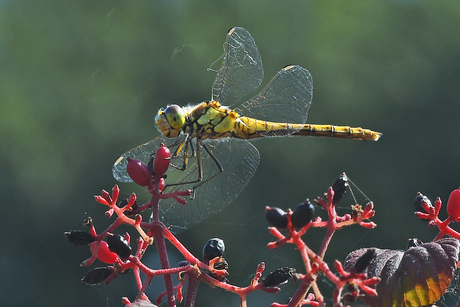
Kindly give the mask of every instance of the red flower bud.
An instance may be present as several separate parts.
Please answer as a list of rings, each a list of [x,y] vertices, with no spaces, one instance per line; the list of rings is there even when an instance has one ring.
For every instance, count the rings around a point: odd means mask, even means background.
[[[188,202],[184,199],[179,197],[176,197],[175,200],[179,203],[183,205],[186,205],[187,203]]]
[[[127,171],[129,175],[133,181],[141,186],[146,186],[150,183],[151,179],[152,176],[148,167],[146,164],[139,160],[128,157],[127,160],[128,161],[127,166]]]
[[[448,214],[454,221],[459,222],[460,220],[460,188],[459,188],[451,192],[448,200],[447,207],[447,212]]]
[[[159,180],[158,187],[158,188],[161,193],[164,189],[166,185],[165,186],[165,182],[164,178],[162,178]]]
[[[114,263],[118,256],[115,252],[110,251],[107,242],[103,241],[101,241],[98,250],[97,255],[97,259],[105,263],[111,264]],[[93,253],[96,242],[94,242],[90,244],[90,249]]]
[[[160,176],[162,176],[167,170],[169,166],[171,157],[170,151],[168,147],[167,147],[163,144],[161,144],[161,145],[158,149],[155,155],[153,166],[153,169],[155,173],[155,175]]]

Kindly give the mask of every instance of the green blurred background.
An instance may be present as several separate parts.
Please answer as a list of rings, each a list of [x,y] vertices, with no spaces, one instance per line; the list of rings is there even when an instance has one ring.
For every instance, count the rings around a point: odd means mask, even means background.
[[[0,2],[0,178],[0,193],[3,201],[0,296],[4,306],[122,306],[121,296],[133,299],[137,292],[132,274],[121,276],[108,286],[90,287],[79,282],[87,270],[78,266],[89,254],[88,249],[70,246],[62,233],[67,230],[80,229],[83,218],[91,215],[100,231],[110,223],[104,216],[104,208],[93,200],[93,195],[116,184],[111,174],[112,164],[121,153],[158,135],[153,120],[158,109],[170,103],[185,104],[208,100],[215,73],[206,70],[221,54],[226,32],[232,26],[244,26],[254,37],[263,59],[266,83],[282,66],[298,63],[311,71],[314,81],[314,96],[308,122],[360,126],[383,132],[384,136],[377,143],[315,138],[284,138],[256,141],[262,160],[255,176],[239,198],[220,213],[178,236],[194,254],[200,255],[203,244],[211,237],[221,237],[226,241],[231,283],[244,286],[249,283],[259,262],[266,261],[268,272],[284,266],[301,267],[299,254],[290,246],[268,251],[264,246],[272,239],[267,232],[263,209],[267,205],[291,208],[305,199],[318,197],[344,170],[375,204],[377,229],[368,230],[355,226],[339,231],[332,241],[326,260],[343,259],[349,251],[361,247],[404,248],[410,236],[429,242],[438,233],[413,217],[412,201],[417,191],[421,191],[433,200],[438,196],[446,201],[451,191],[460,185],[458,157],[459,144],[460,46],[460,3],[456,1],[246,1],[160,1],[106,0],[102,1],[4,0]],[[202,284],[196,306],[238,306],[238,296]],[[249,296],[249,306],[268,306],[271,301],[285,302],[298,285],[290,283],[278,294],[254,293]],[[315,229],[306,235],[306,241],[315,249],[319,244],[325,231]],[[159,263],[153,247],[144,258],[147,265],[157,268]],[[148,290],[152,300],[163,287],[160,278]],[[134,184],[121,184],[122,192],[126,197],[135,189]],[[341,203],[340,213],[345,213],[352,201],[351,197]],[[322,281],[326,296],[330,298],[331,286]],[[448,297],[440,305],[452,306],[456,300]],[[171,250],[172,264],[182,259]],[[140,200],[147,200],[148,194],[140,192]]]

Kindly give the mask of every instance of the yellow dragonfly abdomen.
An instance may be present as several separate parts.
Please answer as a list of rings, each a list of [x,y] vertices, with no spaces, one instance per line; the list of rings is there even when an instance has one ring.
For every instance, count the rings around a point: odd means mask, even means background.
[[[359,127],[341,126],[329,125],[305,124],[301,129],[293,134],[294,135],[308,136],[329,137],[349,139],[359,140],[368,141],[366,140],[377,141],[381,137],[382,133],[376,132],[369,129],[366,129]]]
[[[377,141],[382,134],[381,133],[359,127],[340,126],[330,125],[306,124],[280,123],[264,121],[246,117],[241,117],[237,123],[237,127],[235,130],[235,137],[246,139],[252,139],[269,136],[282,136],[289,135],[306,136],[329,137],[349,139],[360,140],[368,140]]]

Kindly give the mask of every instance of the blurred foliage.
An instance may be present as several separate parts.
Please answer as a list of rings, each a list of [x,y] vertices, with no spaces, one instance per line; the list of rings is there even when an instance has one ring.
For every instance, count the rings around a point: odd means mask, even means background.
[[[170,103],[187,104],[209,99],[214,73],[205,68],[218,68],[226,31],[236,25],[247,28],[253,35],[262,55],[267,81],[286,64],[299,64],[312,71],[315,87],[309,122],[360,126],[383,132],[384,136],[378,143],[364,143],[340,140],[288,138],[256,141],[261,155],[261,163],[254,179],[236,201],[221,213],[179,236],[197,255],[209,237],[221,237],[226,241],[231,282],[242,285],[249,282],[258,262],[266,260],[268,272],[282,266],[294,266],[300,258],[288,248],[267,252],[264,245],[270,238],[266,231],[263,208],[267,205],[293,208],[299,202],[322,194],[341,172],[345,171],[375,203],[377,228],[372,231],[355,228],[342,230],[333,240],[327,259],[343,259],[347,252],[358,247],[376,245],[383,248],[404,248],[407,238],[416,236],[426,242],[436,235],[413,216],[412,200],[418,190],[434,199],[437,195],[446,201],[451,190],[459,186],[458,140],[459,114],[456,104],[460,93],[460,36],[460,5],[458,1],[315,1],[206,1],[50,0],[2,0],[0,4],[0,136],[3,145],[0,151],[0,187],[6,215],[2,222],[3,248],[0,261],[2,274],[0,297],[9,306],[102,306],[121,306],[120,294],[133,297],[136,292],[133,276],[120,277],[107,287],[86,287],[79,280],[86,271],[77,265],[90,254],[87,250],[74,248],[66,242],[63,232],[80,226],[84,217],[91,215],[100,229],[107,225],[102,208],[93,201],[92,195],[112,187],[111,166],[119,154],[158,135],[153,120],[157,110]],[[202,285],[197,306],[238,306],[237,297]],[[295,286],[288,286],[279,295],[255,294],[251,298],[256,306],[265,306],[275,298],[280,301],[290,296]],[[313,247],[318,245],[323,233],[315,230],[307,240]],[[135,188],[131,185],[121,185],[126,196]],[[150,265],[159,266],[153,254]],[[150,289],[162,288],[162,282]]]

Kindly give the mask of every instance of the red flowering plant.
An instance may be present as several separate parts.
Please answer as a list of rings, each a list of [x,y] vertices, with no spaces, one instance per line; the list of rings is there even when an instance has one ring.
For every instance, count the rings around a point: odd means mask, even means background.
[[[305,273],[292,274],[293,278],[301,282],[296,292],[288,304],[271,304],[277,307],[285,306],[289,307],[309,305],[316,306],[324,306],[325,302],[317,283],[317,275],[322,274],[332,282],[336,288],[333,294],[334,306],[342,306],[342,301],[353,302],[363,293],[372,296],[377,295],[376,291],[371,287],[379,282],[379,278],[369,278],[363,272],[372,261],[375,255],[371,251],[364,254],[347,272],[339,261],[334,262],[335,273],[330,269],[327,263],[323,260],[329,244],[335,231],[351,225],[357,224],[369,229],[376,227],[375,223],[368,220],[375,215],[372,202],[367,203],[363,209],[359,204],[352,207],[352,214],[338,215],[336,211],[336,206],[345,194],[349,181],[344,172],[336,181],[333,186],[328,188],[325,198],[315,198],[315,204],[327,211],[327,220],[323,220],[319,217],[313,218],[314,207],[308,200],[298,205],[292,210],[285,211],[279,208],[271,207],[266,207],[266,218],[273,227],[269,228],[270,233],[278,240],[268,243],[267,247],[271,249],[280,247],[286,244],[293,244],[300,253],[302,257]],[[301,238],[312,227],[326,228],[326,234],[318,251],[314,253]]]
[[[206,244],[203,250],[203,261],[191,254],[160,220],[159,208],[160,200],[170,198],[181,204],[186,205],[185,197],[192,195],[192,190],[177,190],[171,193],[163,193],[165,186],[165,174],[169,166],[171,155],[169,149],[163,144],[157,151],[153,159],[152,168],[138,160],[127,158],[127,171],[132,180],[136,183],[147,188],[151,196],[151,200],[143,205],[138,205],[136,195],[132,194],[129,199],[119,202],[120,188],[116,185],[112,190],[111,196],[107,191],[102,191],[101,195],[94,197],[97,202],[109,207],[105,214],[107,218],[115,217],[115,221],[103,231],[98,234],[91,218],[86,219],[84,224],[90,231],[75,230],[64,233],[69,241],[76,246],[89,245],[92,256],[81,263],[83,267],[92,265],[96,259],[109,265],[93,269],[86,274],[82,281],[90,285],[104,283],[108,284],[118,275],[132,270],[135,276],[139,292],[135,300],[154,306],[149,300],[145,293],[153,278],[159,276],[164,277],[165,291],[157,297],[156,304],[160,304],[163,298],[167,301],[168,306],[175,306],[177,301],[183,301],[182,287],[188,282],[185,306],[193,306],[199,281],[239,294],[242,306],[246,304],[246,295],[252,291],[259,290],[271,293],[279,292],[279,288],[259,282],[265,267],[264,263],[259,264],[252,282],[246,287],[239,287],[229,284],[226,279],[227,271],[226,261],[223,257],[224,247],[223,240],[216,238],[210,239]],[[154,269],[147,267],[141,260],[148,247],[154,242],[156,244],[161,265],[161,269]],[[133,254],[130,244],[130,235],[126,233],[123,237],[115,232],[120,225],[130,225],[136,229],[140,237],[137,241],[137,250]],[[175,267],[170,267],[165,244],[166,239],[186,258]],[[147,222],[142,220],[140,213],[148,209],[152,210],[152,220]],[[172,280],[172,275],[177,275],[181,281],[174,287]],[[124,296],[123,301],[127,306],[131,304],[130,300]],[[142,280],[141,272],[146,276]]]
[[[294,244],[302,255],[305,273],[300,273],[294,268],[280,268],[262,278],[265,267],[263,262],[258,265],[254,277],[248,286],[241,287],[230,284],[226,278],[228,265],[223,256],[225,247],[222,239],[211,238],[204,247],[202,260],[190,253],[163,223],[158,210],[161,200],[171,198],[181,204],[186,205],[186,197],[192,194],[192,190],[177,190],[170,193],[164,193],[166,172],[170,164],[171,156],[169,149],[162,144],[148,165],[136,159],[127,158],[126,170],[133,181],[139,185],[147,188],[152,198],[143,205],[138,205],[136,195],[132,194],[129,198],[119,202],[120,189],[115,185],[111,194],[105,191],[94,199],[109,208],[105,213],[107,218],[115,218],[114,222],[105,230],[98,233],[90,217],[84,223],[88,231],[75,230],[64,233],[71,243],[78,246],[88,245],[92,256],[81,263],[83,267],[92,265],[96,259],[108,265],[93,269],[86,274],[82,281],[90,285],[109,283],[118,275],[133,271],[139,292],[135,300],[153,306],[145,292],[154,277],[162,276],[165,286],[165,291],[157,297],[155,302],[158,306],[164,299],[169,306],[174,306],[184,299],[183,286],[187,283],[187,291],[184,306],[193,306],[199,282],[204,282],[239,295],[241,306],[247,306],[246,295],[257,290],[273,293],[280,291],[279,286],[291,278],[302,282],[288,306],[312,305],[317,306],[325,305],[316,283],[317,274],[322,273],[336,285],[334,300],[338,305],[343,298],[357,297],[361,291],[374,296],[376,291],[369,287],[379,281],[375,278],[367,278],[362,269],[372,260],[372,255],[363,256],[360,264],[346,272],[338,261],[334,265],[338,275],[334,274],[323,260],[328,245],[334,232],[352,224],[358,224],[366,228],[372,228],[377,225],[367,220],[374,215],[372,203],[368,203],[363,210],[359,205],[354,206],[351,214],[340,216],[336,213],[335,206],[343,196],[348,185],[348,178],[343,174],[327,192],[325,199],[318,198],[315,203],[327,211],[328,219],[324,221],[318,217],[313,219],[314,207],[307,201],[300,204],[292,211],[284,212],[281,208],[266,208],[266,218],[272,226],[268,231],[278,239],[268,244],[268,249],[278,248],[285,244]],[[303,242],[302,237],[310,227],[322,227],[328,230],[319,252],[315,253]],[[142,258],[148,248],[155,242],[162,268],[150,268],[142,262]],[[129,233],[122,235],[115,233],[120,225],[129,225],[135,228],[139,235],[136,252],[132,252]],[[174,267],[170,266],[165,243],[167,239],[186,259]],[[152,220],[144,221],[140,213],[146,210],[152,210]],[[172,275],[177,275],[180,281],[178,285],[173,286]],[[342,295],[343,288],[350,289],[350,284],[356,285],[352,290]],[[128,306],[132,302],[125,296],[122,301]],[[314,293],[306,294],[311,287]],[[272,306],[284,306],[274,302]]]
[[[449,226],[452,222],[460,222],[460,188],[453,190],[450,195],[447,204],[447,210],[448,216],[445,220],[441,220],[438,216],[442,205],[442,200],[438,197],[435,201],[433,206],[430,200],[425,196],[419,192],[418,192],[414,202],[415,207],[417,211],[415,213],[416,217],[428,221],[430,227],[437,227],[440,231],[435,240],[440,239],[446,235],[456,238],[460,240],[460,234]]]
[[[320,274],[331,281],[335,288],[331,296],[335,307],[360,299],[373,306],[399,305],[403,306],[426,305],[436,302],[445,292],[456,271],[460,246],[458,239],[460,235],[448,226],[451,222],[460,220],[460,188],[453,191],[447,203],[448,218],[443,221],[438,217],[442,201],[438,198],[433,206],[428,198],[419,193],[415,200],[416,216],[429,222],[430,226],[439,228],[440,232],[435,241],[423,244],[413,239],[407,251],[363,248],[350,253],[344,263],[335,260],[332,270],[323,259],[335,232],[351,225],[359,225],[367,229],[377,227],[370,219],[375,215],[373,203],[369,202],[365,206],[353,205],[350,214],[339,215],[335,209],[349,187],[349,178],[343,173],[321,198],[315,199],[314,204],[327,212],[327,218],[314,217],[314,205],[307,200],[290,211],[275,207],[265,207],[266,218],[270,225],[268,230],[276,239],[266,245],[270,250],[292,244],[302,257],[303,268],[282,267],[264,276],[265,263],[261,262],[256,269],[253,279],[246,287],[234,286],[225,278],[228,274],[228,264],[223,256],[225,248],[223,240],[214,237],[205,244],[202,257],[195,256],[184,246],[160,219],[159,208],[162,200],[171,199],[182,205],[187,205],[186,198],[192,195],[192,190],[182,190],[179,184],[177,190],[165,193],[165,175],[170,165],[171,155],[167,146],[161,145],[148,165],[136,159],[127,158],[126,171],[134,182],[146,188],[152,197],[147,203],[139,206],[135,193],[125,200],[119,201],[120,190],[118,186],[113,187],[111,194],[105,191],[94,198],[97,202],[108,207],[105,213],[107,218],[114,218],[113,223],[103,231],[98,232],[90,217],[84,221],[88,231],[74,230],[65,233],[69,241],[76,246],[88,245],[92,255],[80,264],[84,267],[93,265],[96,259],[108,265],[91,269],[81,280],[89,285],[108,284],[118,275],[133,272],[139,291],[133,303],[126,297],[122,298],[124,305],[141,304],[154,307],[145,293],[153,278],[163,277],[165,289],[155,300],[156,306],[164,302],[169,306],[176,306],[177,302],[184,302],[184,306],[194,306],[198,285],[202,282],[237,294],[240,298],[240,306],[247,306],[246,298],[249,293],[259,290],[269,293],[275,293],[281,290],[280,286],[292,278],[300,284],[287,304],[274,303],[270,306],[325,306],[325,297],[320,290],[316,279]],[[325,228],[326,232],[321,245],[317,251],[312,250],[303,239],[308,230],[316,227]],[[153,241],[157,245],[161,268],[150,268],[141,259]],[[129,233],[121,235],[116,232],[121,225],[131,225],[139,235],[136,251],[132,251]],[[170,242],[185,258],[175,266],[170,266],[165,241]],[[140,214],[147,210],[152,212],[150,221],[144,221]],[[174,286],[172,276],[177,276],[180,282]],[[443,238],[446,234],[455,238]],[[184,296],[183,291],[185,284],[187,291]],[[415,272],[424,272],[423,276]]]
[[[407,250],[397,250],[373,248],[364,248],[351,252],[347,257],[344,264],[345,269],[353,267],[362,256],[370,250],[374,251],[375,256],[373,261],[364,271],[369,277],[380,278],[380,283],[374,287],[378,294],[377,296],[366,293],[361,297],[367,305],[379,307],[390,306],[430,306],[437,302],[445,294],[454,278],[456,270],[459,266],[460,234],[449,226],[453,221],[460,221],[460,189],[456,189],[451,194],[447,203],[447,210],[448,216],[444,221],[438,217],[443,203],[439,197],[434,201],[434,207],[428,198],[419,192],[414,201],[416,211],[415,216],[428,222],[430,228],[438,227],[439,233],[432,242],[424,243],[417,239],[409,239]],[[460,306],[460,300],[456,305]]]

